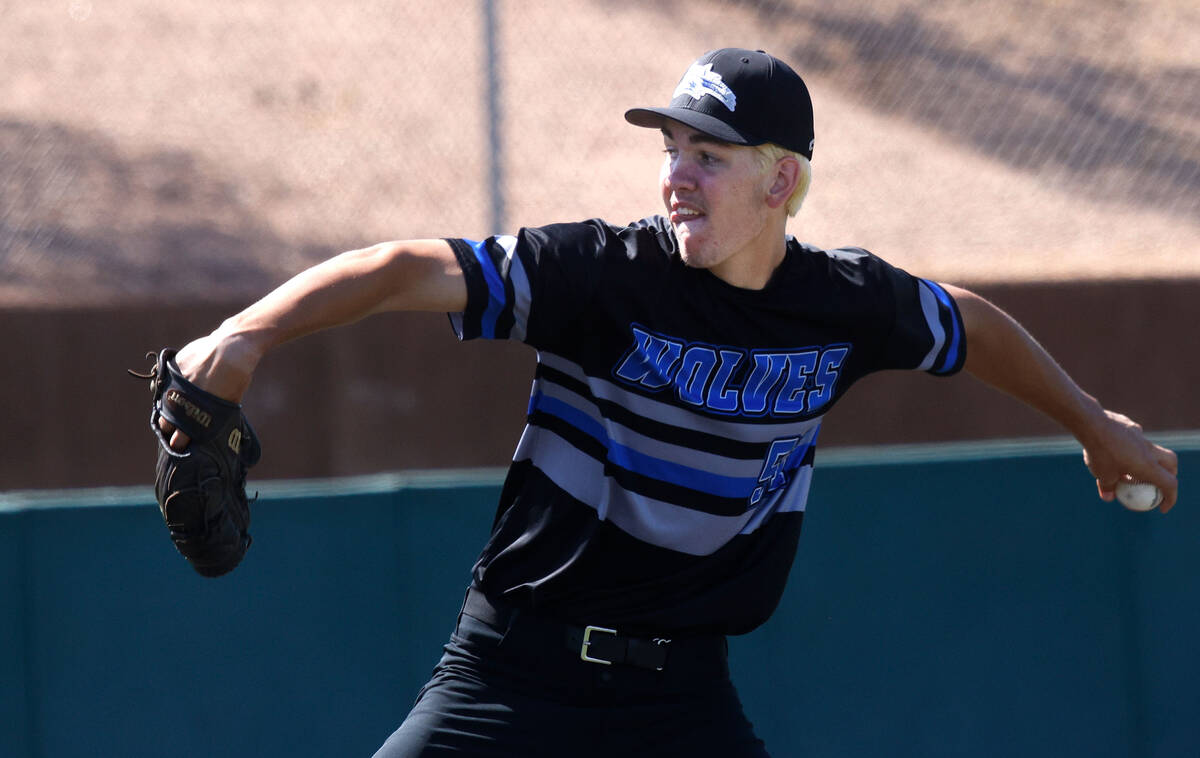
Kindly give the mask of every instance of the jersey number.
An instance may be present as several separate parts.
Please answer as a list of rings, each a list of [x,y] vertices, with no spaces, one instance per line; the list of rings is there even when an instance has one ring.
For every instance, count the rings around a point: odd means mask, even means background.
[[[780,438],[772,442],[764,461],[762,471],[758,479],[759,483],[750,497],[750,505],[757,505],[765,495],[775,491],[786,484],[789,477],[790,469],[785,467],[789,458],[800,442],[800,437]]]

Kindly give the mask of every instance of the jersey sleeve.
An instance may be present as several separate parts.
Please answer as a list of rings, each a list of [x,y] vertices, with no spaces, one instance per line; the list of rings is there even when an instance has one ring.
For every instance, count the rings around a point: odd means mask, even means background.
[[[920,370],[939,376],[948,376],[962,370],[966,355],[966,339],[960,312],[952,296],[940,285],[932,280],[916,277],[861,248],[841,248],[827,251],[836,292],[848,303],[839,313],[851,314],[858,325],[857,343],[866,349],[860,356],[859,370],[863,374],[889,369]]]
[[[452,326],[460,339],[509,339],[524,342],[540,349],[554,344],[592,301],[599,280],[604,251],[609,244],[610,230],[601,221],[523,228],[515,235],[496,235],[481,241],[457,238],[447,240],[456,255],[467,285],[468,301],[463,312],[449,314]]]
[[[949,376],[961,370],[966,358],[966,338],[961,315],[954,299],[940,284],[928,279],[916,277],[898,268],[883,263],[894,294],[895,310],[895,322],[884,349],[885,361],[892,367],[924,371],[937,376]]]

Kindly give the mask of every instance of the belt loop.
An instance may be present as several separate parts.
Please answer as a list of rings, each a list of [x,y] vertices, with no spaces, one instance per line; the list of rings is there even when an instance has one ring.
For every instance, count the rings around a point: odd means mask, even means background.
[[[463,600],[458,614],[456,620],[455,630],[457,631],[461,625],[461,621],[464,614],[469,596],[471,592],[471,584],[468,585],[464,593]]]

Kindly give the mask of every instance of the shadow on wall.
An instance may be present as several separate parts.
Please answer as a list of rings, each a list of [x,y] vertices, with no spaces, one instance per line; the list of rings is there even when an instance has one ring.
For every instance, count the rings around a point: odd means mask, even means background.
[[[1020,68],[958,37],[954,29],[936,24],[909,10],[887,19],[865,15],[860,8],[842,12],[822,3],[810,8],[791,8],[787,2],[739,1],[757,12],[770,28],[793,29],[797,41],[784,54],[800,68],[830,76],[843,90],[883,112],[900,115],[1016,168],[1057,173],[1079,193],[1163,210],[1190,219],[1200,213],[1200,69],[1193,67],[1140,68],[1096,65],[1060,50],[1050,54],[1033,53]]]
[[[254,214],[238,183],[193,154],[179,150],[160,150],[131,155],[103,136],[54,124],[0,120],[0,302],[21,305],[74,305],[167,299],[226,301],[261,294],[306,263],[325,257],[334,251],[312,246],[300,248],[280,238]]]

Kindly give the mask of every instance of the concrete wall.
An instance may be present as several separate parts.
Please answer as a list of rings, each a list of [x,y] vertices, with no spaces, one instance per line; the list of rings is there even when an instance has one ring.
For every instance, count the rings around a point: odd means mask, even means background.
[[[868,459],[821,455],[800,549],[782,606],[766,626],[731,643],[735,676],[750,716],[776,756],[1083,756],[1122,758],[1193,755],[1200,744],[1200,651],[1194,643],[1200,633],[1200,562],[1194,547],[1200,513],[1185,500],[1170,515],[1134,514],[1096,500],[1074,452],[957,451],[951,459],[874,450]],[[148,488],[12,495],[0,499],[0,754],[6,758],[276,756],[368,756],[401,721],[449,633],[474,556],[486,537],[499,484],[496,476],[455,474],[444,478],[389,476],[293,486],[267,483],[254,510],[254,544],[244,563],[226,578],[203,580],[173,551]],[[1181,455],[1184,471],[1200,466],[1200,437]]]
[[[264,441],[265,457],[253,475],[261,479],[330,477],[412,468],[504,466],[520,434],[533,368],[532,351],[515,344],[457,343],[443,314],[388,314],[286,345],[265,360],[246,399],[248,413]],[[5,431],[0,441],[0,490],[140,484],[152,476],[153,444],[146,430],[148,387],[126,376],[125,368],[145,368],[144,352],[164,346],[179,346],[208,331],[245,302],[191,307],[132,306],[119,310],[12,310],[0,312],[0,349],[8,358],[0,379],[0,402]],[[1200,369],[1193,328],[1200,320],[1200,280],[987,286],[976,288],[1019,318],[1082,384],[1108,406],[1131,415],[1152,430],[1200,429],[1200,395],[1192,390]],[[1062,433],[1054,424],[967,376],[938,381],[919,374],[890,373],[866,378],[830,415],[821,435],[826,446],[1052,435]]]

